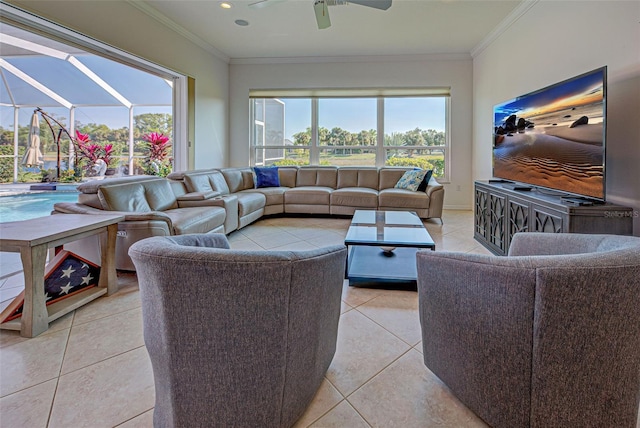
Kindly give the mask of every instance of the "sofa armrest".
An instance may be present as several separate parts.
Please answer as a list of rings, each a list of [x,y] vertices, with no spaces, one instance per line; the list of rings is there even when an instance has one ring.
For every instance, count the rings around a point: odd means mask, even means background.
[[[429,182],[425,190],[426,194],[431,197],[432,193],[436,192],[437,191],[444,191],[444,186],[436,181],[433,177]]]
[[[56,203],[54,206],[54,214],[95,214],[99,215],[110,214],[121,214],[125,216],[125,221],[163,221],[167,223],[169,227],[169,230],[172,230],[172,222],[170,217],[165,213],[159,211],[139,212],[116,211],[112,211],[97,209],[86,205],[75,203]]]
[[[207,191],[203,192],[193,192],[185,194],[176,198],[180,206],[180,202],[187,201],[196,201],[207,200],[215,198],[221,195],[220,192],[214,191]]]

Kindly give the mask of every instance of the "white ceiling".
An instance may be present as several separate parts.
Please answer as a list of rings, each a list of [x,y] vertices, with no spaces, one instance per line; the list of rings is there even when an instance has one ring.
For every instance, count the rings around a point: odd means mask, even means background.
[[[469,54],[526,0],[393,0],[392,7],[385,11],[354,4],[328,7],[332,26],[323,30],[317,29],[313,8],[313,0],[292,0],[276,1],[264,8],[250,8],[249,4],[257,0],[227,0],[233,7],[227,10],[220,8],[220,1],[184,0],[178,1],[149,0],[138,3],[141,9],[205,46],[209,45],[230,59],[324,57],[451,54]],[[233,22],[239,18],[248,21],[249,25],[243,28]]]

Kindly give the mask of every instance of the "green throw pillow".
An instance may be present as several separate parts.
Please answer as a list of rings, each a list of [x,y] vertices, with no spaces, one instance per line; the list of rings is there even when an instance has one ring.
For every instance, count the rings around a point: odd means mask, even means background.
[[[398,181],[394,187],[396,188],[409,190],[416,191],[423,180],[428,170],[419,170],[412,170],[406,171],[403,175]]]

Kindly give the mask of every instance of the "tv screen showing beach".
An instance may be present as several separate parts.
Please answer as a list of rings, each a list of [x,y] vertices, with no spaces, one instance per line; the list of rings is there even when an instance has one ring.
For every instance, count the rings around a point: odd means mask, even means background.
[[[604,200],[604,159],[606,67],[604,67],[495,106],[494,113],[493,172],[495,177]]]

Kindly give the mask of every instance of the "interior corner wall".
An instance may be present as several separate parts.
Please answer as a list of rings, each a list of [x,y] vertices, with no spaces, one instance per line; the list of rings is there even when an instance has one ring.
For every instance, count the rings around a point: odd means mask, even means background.
[[[248,166],[250,161],[250,113],[249,93],[250,89],[329,88],[415,87],[444,86],[451,87],[451,160],[450,183],[445,183],[445,209],[470,209],[472,189],[471,170],[471,145],[472,67],[471,56],[458,59],[427,59],[411,61],[373,60],[365,62],[345,62],[257,64],[230,64],[230,166]]]
[[[492,114],[494,105],[605,65],[608,69],[606,141],[606,197],[608,202],[632,207],[634,211],[634,235],[640,236],[640,28],[638,21],[640,15],[640,1],[538,1],[486,48],[473,57],[473,180],[487,179],[492,177]]]
[[[171,29],[164,26],[126,1],[120,0],[103,1],[9,0],[8,2],[42,17],[139,57],[195,79],[195,168],[224,167],[228,161],[228,116],[229,72],[228,63],[212,54]]]

